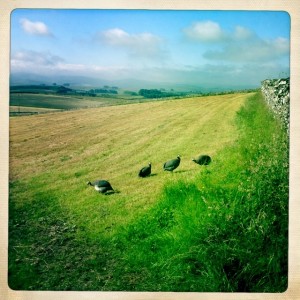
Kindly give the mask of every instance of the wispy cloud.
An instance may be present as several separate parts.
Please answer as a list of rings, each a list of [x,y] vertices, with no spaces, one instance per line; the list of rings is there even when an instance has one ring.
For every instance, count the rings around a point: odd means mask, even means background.
[[[29,19],[23,18],[20,21],[21,26],[22,28],[27,34],[41,36],[54,36],[45,23],[39,21],[35,22],[30,21]]]
[[[12,54],[11,59],[11,69],[12,73],[26,72],[27,73],[29,72],[37,74],[50,75],[56,74],[65,75],[73,75],[98,76],[112,79],[117,77],[128,76],[130,70],[125,68],[121,66],[109,66],[87,65],[79,63],[72,63],[68,62],[61,57],[53,54],[49,52],[41,52],[29,50],[23,50]]]
[[[42,68],[46,68],[51,69],[56,68],[60,65],[66,62],[65,61],[64,59],[56,55],[54,55],[49,52],[41,52],[29,50],[25,50],[27,51],[19,51],[15,53],[12,54],[11,61],[11,67],[13,71],[20,71],[37,70]]]
[[[257,37],[253,37],[255,38],[248,39],[242,42],[237,40],[234,40],[228,43],[218,50],[207,50],[203,56],[208,59],[213,60],[223,61],[240,62],[245,62],[243,63],[251,62],[272,61],[288,55],[289,53],[289,41],[283,38],[279,38],[272,40],[264,40]]]
[[[284,67],[281,63],[273,63],[267,62],[243,64],[239,65],[228,62],[230,63],[216,64],[209,63],[197,66],[187,66],[184,68],[171,69],[163,71],[167,79],[171,77],[174,82],[179,82],[183,78],[186,83],[197,84],[202,87],[223,86],[231,87],[236,86],[255,86],[259,87],[261,81],[267,78],[272,78],[274,75],[277,76],[282,72],[288,73],[289,71],[288,67]]]
[[[95,39],[102,44],[127,51],[128,55],[141,58],[155,59],[164,57],[166,55],[166,51],[164,48],[163,40],[158,36],[148,32],[133,34],[131,34],[119,28],[115,28],[104,31],[98,32]]]
[[[238,64],[229,62],[217,64],[211,63],[200,65],[188,66],[176,65],[167,67],[163,66],[153,66],[143,67],[135,65],[129,66],[120,65],[115,66],[88,65],[77,63],[71,63],[60,57],[47,52],[27,51],[20,51],[12,55],[11,62],[11,67],[12,73],[25,72],[30,72],[35,74],[52,75],[77,75],[110,80],[129,79],[135,78],[158,83],[158,84],[167,83],[171,83],[192,84],[207,88],[217,86],[217,87],[248,86],[259,86],[261,80],[268,78],[274,74],[279,75],[280,72],[289,72],[288,67],[284,67],[280,63],[266,62]]]
[[[256,34],[254,32],[247,28],[239,25],[237,27],[236,25],[234,32],[233,32],[231,40],[241,41],[251,39],[256,37]]]
[[[248,28],[238,25],[231,31],[227,31],[218,24],[218,23],[210,21],[206,21],[202,22],[198,22],[183,30],[184,34],[188,39],[198,43],[204,48],[203,57],[209,60],[228,62],[240,62],[240,63],[268,61],[276,60],[288,55],[290,50],[289,40],[285,38],[279,37],[275,39],[265,39],[260,37],[254,32]],[[213,42],[213,47],[210,46]]]

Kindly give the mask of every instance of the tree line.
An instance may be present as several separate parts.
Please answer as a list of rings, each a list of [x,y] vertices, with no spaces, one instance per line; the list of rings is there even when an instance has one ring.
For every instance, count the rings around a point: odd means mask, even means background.
[[[167,91],[155,89],[140,89],[138,93],[140,95],[146,98],[159,98],[168,97],[181,96],[186,95],[186,93],[180,92]]]

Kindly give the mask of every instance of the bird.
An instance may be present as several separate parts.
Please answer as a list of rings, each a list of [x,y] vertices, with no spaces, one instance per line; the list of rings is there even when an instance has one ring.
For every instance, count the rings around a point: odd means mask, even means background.
[[[211,163],[211,157],[208,155],[201,155],[196,158],[194,158],[191,160],[198,164],[201,165],[207,165]]]
[[[105,194],[113,193],[115,192],[111,185],[108,181],[104,180],[97,180],[93,182],[88,181],[87,184],[88,185],[93,186],[97,192]]]
[[[176,159],[173,159],[168,161],[164,163],[163,167],[164,171],[169,171],[173,172],[173,170],[174,170],[179,166],[180,162],[180,155],[178,155]]]
[[[148,166],[143,167],[139,172],[138,176],[141,177],[146,177],[151,175],[151,161],[150,163],[149,161]]]

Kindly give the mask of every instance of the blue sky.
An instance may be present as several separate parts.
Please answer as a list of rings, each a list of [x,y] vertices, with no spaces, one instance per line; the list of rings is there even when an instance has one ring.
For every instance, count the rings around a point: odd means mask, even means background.
[[[17,9],[11,13],[11,73],[23,72],[41,75],[70,75],[87,76],[109,80],[136,79],[158,82],[207,85],[213,86],[240,85],[259,86],[262,79],[289,75],[290,33],[290,18],[286,12],[252,11],[165,11],[143,10],[63,10]]]

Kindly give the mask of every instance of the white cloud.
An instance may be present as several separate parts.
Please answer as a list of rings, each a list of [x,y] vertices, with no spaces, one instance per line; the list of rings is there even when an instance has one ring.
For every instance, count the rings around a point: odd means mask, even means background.
[[[233,39],[236,40],[246,40],[254,37],[255,36],[254,32],[247,28],[240,26],[236,26],[235,30],[233,34]]]
[[[187,37],[191,40],[198,41],[206,43],[216,42],[220,42],[226,38],[226,33],[222,29],[218,23],[214,22],[208,20],[208,21],[197,22],[193,24],[189,27],[184,29],[183,31],[186,36]]]
[[[96,40],[106,45],[121,49],[127,51],[128,54],[135,57],[137,56],[140,57],[156,59],[154,58],[161,58],[165,56],[166,52],[163,46],[163,40],[159,37],[151,33],[145,32],[146,33],[131,34],[119,28],[114,28],[105,31],[99,32],[96,37]]]
[[[106,31],[99,33],[99,35],[103,42],[113,46],[130,46],[133,42],[134,44],[134,39],[137,39],[137,37],[132,37],[126,32],[121,29],[117,28],[113,28],[115,29],[110,29]]]
[[[25,18],[24,18],[20,20],[20,23],[23,30],[27,33],[32,35],[45,36],[53,36],[53,35],[46,25],[45,23],[37,21],[38,22],[33,22]]]
[[[283,58],[288,56],[290,49],[289,40],[281,37],[271,40],[264,39],[260,37],[253,31],[245,27],[237,25],[232,31],[226,31],[217,23],[209,21],[195,23],[184,30],[185,36],[194,41],[199,42],[199,44],[202,48],[203,58],[210,60],[228,62],[237,62],[241,63],[254,62],[271,61]],[[210,47],[213,42],[213,48]]]
[[[57,76],[55,75],[85,76],[95,78],[101,78],[109,80],[116,80],[125,79],[129,80],[134,79],[156,82],[158,86],[166,83],[175,84],[177,83],[190,85],[194,85],[205,88],[222,87],[230,88],[236,86],[246,87],[253,86],[259,86],[261,80],[276,76],[283,72],[288,73],[290,69],[285,64],[269,61],[250,62],[237,63],[233,60],[224,62],[208,63],[201,65],[192,65],[188,66],[177,64],[166,66],[161,65],[141,66],[136,64],[128,65],[124,65],[106,66],[94,64],[88,65],[80,63],[71,63],[60,57],[49,52],[40,52],[28,50],[12,53],[11,60],[11,72],[16,73],[21,72],[32,73],[45,76],[50,75]],[[279,51],[286,50],[285,40],[276,39],[272,45],[277,47]]]
[[[289,40],[282,38],[278,38],[274,40],[264,40],[255,36],[248,39],[244,39],[243,42],[240,40],[232,40],[224,45],[218,50],[207,50],[203,56],[208,59],[213,60],[223,61],[240,62],[252,62],[271,61],[279,59],[288,55],[289,53]]]
[[[289,53],[290,49],[290,44],[288,39],[280,37],[278,37],[278,38],[270,42],[273,44],[273,45],[277,53],[285,54]]]
[[[27,51],[19,51],[15,53],[12,54],[11,61],[11,66],[12,70],[17,71],[28,71],[37,70],[42,68],[46,69],[50,69],[57,68],[59,65],[64,63],[64,59],[58,56],[52,54],[48,52],[40,52],[29,50],[25,50]]]
[[[72,75],[96,76],[113,79],[118,76],[129,75],[132,70],[127,69],[121,66],[109,66],[87,65],[79,63],[69,63],[64,59],[60,57],[49,52],[41,52],[29,50],[23,50],[12,54],[10,63],[11,65],[11,73],[17,73],[21,72],[38,74],[45,75],[51,75],[55,74],[64,75]]]

